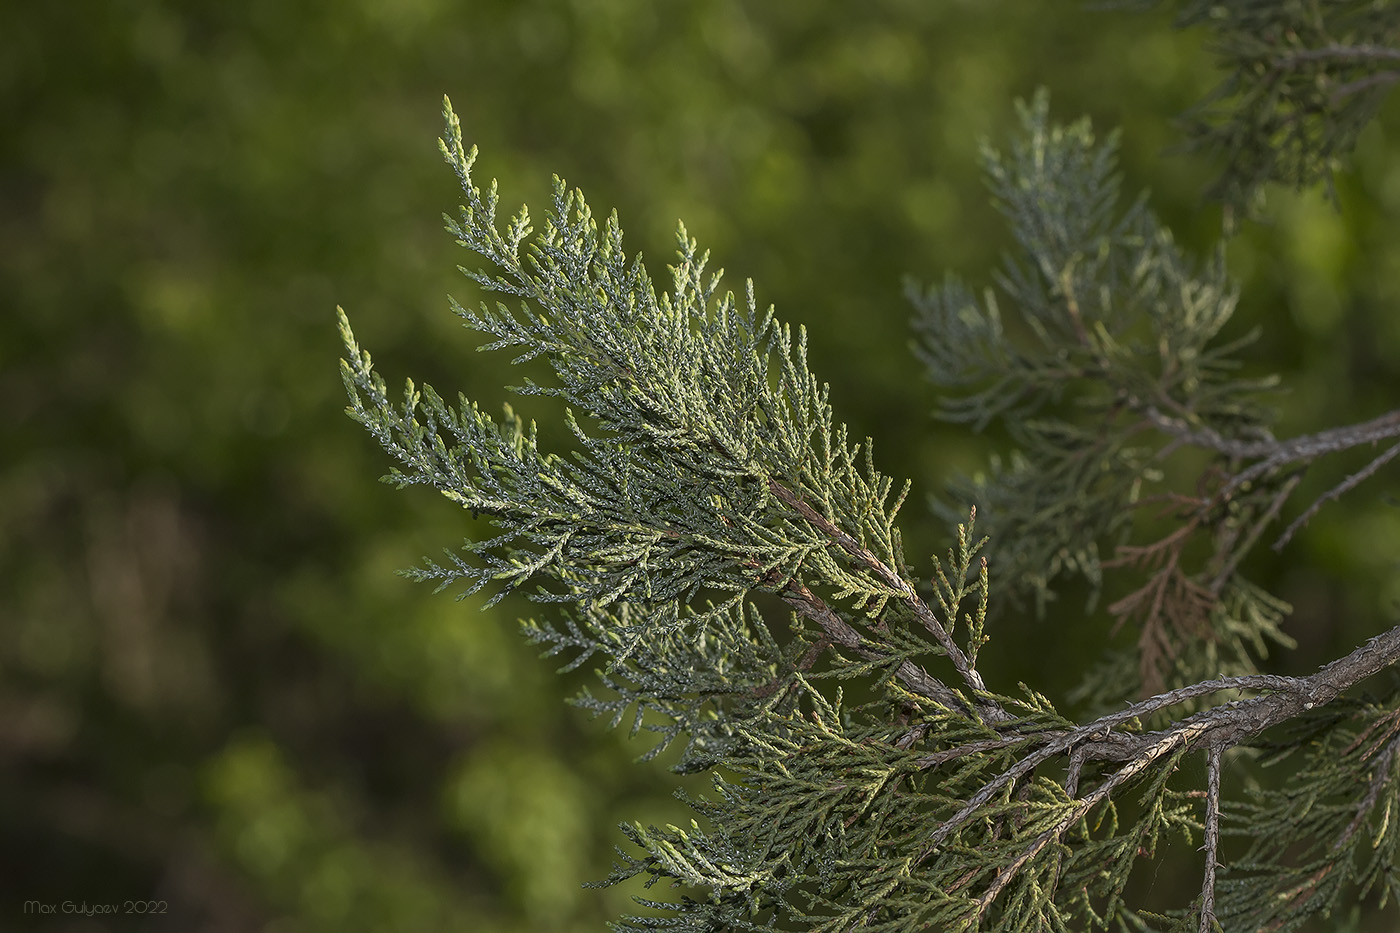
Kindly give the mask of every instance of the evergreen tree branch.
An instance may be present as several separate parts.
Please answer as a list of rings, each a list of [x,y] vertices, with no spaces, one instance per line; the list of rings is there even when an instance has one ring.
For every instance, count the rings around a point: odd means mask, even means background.
[[[599,227],[581,194],[556,181],[553,209],[537,234],[525,209],[499,228],[494,185],[483,195],[450,105],[442,151],[461,179],[465,203],[448,230],[496,270],[465,273],[485,291],[520,302],[454,308],[488,343],[548,365],[554,378],[517,391],[563,398],[576,449],[567,457],[542,452],[537,433],[508,408],[498,421],[464,397],[454,406],[411,382],[395,402],[341,313],[349,410],[397,462],[390,483],[429,486],[499,530],[411,575],[500,597],[529,583],[535,601],[566,604],[560,622],[525,622],[526,635],[574,667],[601,656],[604,696],[582,693],[579,706],[661,736],[651,755],[684,738],[679,771],[711,770],[715,794],[690,801],[706,825],[622,828],[631,844],[608,881],[643,875],[705,893],[676,903],[641,902],[673,916],[627,919],[619,929],[732,929],[1060,931],[1148,926],[1122,899],[1130,870],[1167,834],[1204,838],[1205,867],[1197,909],[1174,928],[1227,929],[1240,918],[1289,928],[1278,909],[1333,905],[1343,883],[1396,886],[1386,815],[1400,803],[1395,774],[1400,713],[1341,695],[1400,660],[1400,625],[1304,678],[1258,674],[1252,660],[1288,609],[1235,570],[1297,487],[1301,470],[1326,454],[1400,435],[1400,411],[1354,426],[1276,442],[1258,395],[1272,383],[1234,375],[1240,345],[1216,342],[1236,299],[1219,257],[1203,265],[1188,261],[1140,200],[1118,217],[1112,144],[1096,147],[1087,126],[1051,127],[1044,96],[1021,108],[1026,132],[1006,158],[987,150],[991,184],[1021,247],[997,281],[1025,323],[1026,341],[1010,339],[993,293],[979,303],[956,281],[918,296],[922,356],[946,397],[943,415],[979,426],[1002,420],[1026,456],[961,489],[970,516],[924,583],[907,565],[895,519],[904,497],[833,417],[826,387],[807,368],[805,338],[758,309],[752,285],[736,300],[683,230],[670,292],[657,293],[639,257],[627,259],[615,214]],[[1056,572],[1130,568],[1148,577],[1109,611],[1141,620],[1139,682],[1103,677],[1082,725],[1030,688],[994,694],[978,669],[994,563],[1000,579],[1029,578],[1040,599]],[[1264,794],[1252,811],[1220,799],[1223,759],[1279,728],[1312,735],[1302,799]],[[1193,495],[1166,486],[1169,457],[1188,446],[1214,454]],[[1221,832],[1252,814],[1254,847],[1245,865],[1220,866]],[[791,610],[792,639],[780,644],[751,598],[773,593]],[[1178,525],[1144,544],[1130,539],[1136,513],[1159,503]],[[1307,848],[1296,862],[1263,847],[1261,827],[1294,826]],[[1177,766],[1190,754],[1205,756],[1205,791],[1183,792]],[[1339,497],[1397,456],[1397,444],[1322,497]],[[972,530],[980,507],[991,517],[998,548],[989,562]],[[841,681],[859,682],[862,706],[844,707]],[[1110,713],[1103,701],[1151,694]],[[930,674],[941,656],[956,680]],[[1114,558],[1099,560],[1099,541],[1114,543]]]
[[[1206,817],[1204,827],[1204,850],[1205,867],[1198,927],[1199,933],[1210,933],[1217,929],[1215,906],[1216,871],[1219,866],[1219,830],[1221,782],[1221,762],[1223,750],[1220,746],[1211,746],[1207,752]]]
[[[919,351],[935,384],[944,389],[939,414],[950,420],[1003,425],[1019,447],[1009,464],[995,461],[985,476],[953,484],[944,513],[951,516],[975,502],[987,517],[998,573],[1044,610],[1057,575],[1080,574],[1098,597],[1106,572],[1123,567],[1145,576],[1109,608],[1121,625],[1132,619],[1137,626],[1136,687],[1097,677],[1084,690],[1103,704],[1127,694],[1149,695],[1214,674],[1248,674],[1257,669],[1252,655],[1269,641],[1289,643],[1279,627],[1287,607],[1239,577],[1236,567],[1283,505],[1265,484],[1220,495],[1230,476],[1222,463],[1209,463],[1195,481],[1195,495],[1175,492],[1172,457],[1197,440],[1236,452],[1277,453],[1270,429],[1274,414],[1256,401],[1275,383],[1238,376],[1236,354],[1247,341],[1221,343],[1217,338],[1233,312],[1237,296],[1218,255],[1203,265],[1189,259],[1139,199],[1119,216],[1113,140],[1097,145],[1086,123],[1055,127],[1043,95],[1021,109],[1024,132],[1006,154],[984,149],[988,178],[1019,246],[981,302],[955,279],[928,291],[909,290],[918,312]],[[1164,501],[1179,526],[1147,544],[1131,540],[1143,508]],[[1028,336],[1013,336],[1001,320],[1004,306],[1013,308]]]
[[[1307,466],[1326,455],[1400,436],[1400,408],[1361,423],[1332,428],[1284,441],[1236,440],[1223,437],[1209,429],[1195,429],[1150,407],[1144,412],[1153,424],[1183,443],[1217,452],[1235,459],[1248,459],[1256,462],[1235,472],[1207,505],[1228,501],[1233,493],[1250,483],[1292,464]],[[1335,501],[1378,471],[1400,453],[1400,444],[1389,448],[1316,499],[1292,521],[1271,547],[1278,552],[1328,501]],[[1294,478],[1289,480],[1265,513],[1272,520],[1297,484]],[[1255,534],[1240,551],[1241,556],[1257,538]],[[1226,566],[1233,569],[1236,559]]]
[[[1216,337],[1234,310],[1234,291],[1219,265],[1192,266],[1138,201],[1118,219],[1112,143],[1096,146],[1086,126],[1053,127],[1043,97],[1021,110],[1026,136],[1005,155],[986,149],[988,177],[1020,245],[997,281],[1031,336],[1017,340],[1002,325],[1004,299],[989,290],[980,303],[957,281],[912,296],[919,313],[920,353],[934,382],[948,391],[940,401],[943,417],[980,426],[995,420],[1006,428],[1020,447],[1009,466],[995,462],[985,477],[955,484],[945,515],[974,501],[986,513],[998,569],[1045,605],[1055,575],[1081,574],[1098,594],[1107,571],[1128,569],[1143,576],[1108,607],[1119,627],[1131,620],[1137,628],[1138,693],[1148,695],[1216,673],[1248,674],[1267,642],[1290,643],[1279,627],[1288,607],[1240,577],[1239,567],[1298,487],[1300,472],[1328,454],[1400,436],[1400,409],[1365,422],[1280,441],[1270,431],[1273,413],[1249,402],[1273,382],[1236,376],[1238,343],[1218,345]],[[1322,506],[1380,470],[1395,454],[1387,451],[1313,503],[1276,541],[1279,548]],[[1177,526],[1145,544],[1131,539],[1143,508],[1164,501]],[[1173,476],[1174,457],[1190,446],[1218,455],[1194,476]],[[1084,694],[1106,703],[1123,694],[1124,684],[1096,677],[1085,683]],[[1190,482],[1195,493],[1176,492]]]
[[[1210,585],[1210,590],[1218,596],[1221,592],[1226,582],[1231,578],[1243,557],[1250,552],[1258,541],[1266,527],[1276,519],[1284,504],[1302,480],[1302,473],[1294,474],[1283,482],[1261,515],[1254,521],[1244,539],[1237,547],[1232,548],[1227,558],[1222,563]]]
[[[1220,917],[1255,929],[1277,931],[1296,929],[1308,916],[1317,915],[1336,903],[1346,881],[1355,883],[1359,897],[1380,884],[1382,901],[1398,893],[1393,870],[1398,848],[1390,829],[1392,812],[1399,803],[1396,768],[1400,712],[1392,708],[1363,707],[1325,720],[1275,748],[1284,756],[1298,751],[1298,737],[1311,735],[1307,762],[1296,776],[1294,788],[1258,793],[1259,805],[1241,807],[1234,815],[1235,833],[1253,838],[1249,853],[1230,869],[1236,879],[1226,887]],[[1295,854],[1287,859],[1278,843],[1266,843],[1272,834],[1282,834],[1292,842]],[[1359,783],[1368,789],[1359,800],[1354,795]]]
[[[799,581],[790,579],[777,590],[778,595],[804,617],[816,622],[829,637],[830,643],[850,649],[862,657],[874,661],[888,660],[892,655],[892,651],[860,633],[837,614],[819,597]],[[894,674],[913,692],[930,699],[951,710],[958,710],[973,716],[973,708],[966,699],[931,675],[922,667],[908,660],[901,660]],[[1002,711],[999,718],[1010,718]]]
[[[916,866],[933,856],[948,838],[985,809],[998,793],[1054,757],[1071,754],[1077,765],[1066,774],[1066,793],[1074,802],[1063,815],[1002,867],[977,901],[979,917],[1025,865],[1124,785],[1171,753],[1205,747],[1211,775],[1207,792],[1207,828],[1214,822],[1217,828],[1207,830],[1206,855],[1209,865],[1217,858],[1219,803],[1219,757],[1224,751],[1246,743],[1262,733],[1330,703],[1348,689],[1400,661],[1400,625],[1304,678],[1263,675],[1220,679],[1175,689],[1063,732],[1037,735],[1033,741],[1044,745],[1021,758],[965,800],[961,808],[933,831],[925,848],[915,860]],[[1164,729],[1146,732],[1114,731],[1124,724],[1194,698],[1230,690],[1260,690],[1260,695],[1200,711]],[[1121,761],[1121,766],[1106,773],[1089,794],[1079,792],[1079,774],[1085,761]],[[1203,907],[1214,903],[1214,867],[1207,869],[1207,885],[1203,892]],[[958,755],[941,754],[920,759],[929,766],[942,765]],[[957,750],[962,754],[983,753],[997,744],[983,743]],[[1362,812],[1369,812],[1363,800]]]
[[[898,594],[898,598],[936,640],[963,680],[974,693],[974,700],[982,717],[990,723],[1002,722],[1012,717],[994,701],[986,697],[987,688],[981,677],[953,639],[947,628],[907,581],[848,534],[835,526],[780,483],[770,480],[770,488],[774,495],[794,509],[800,516],[824,533],[883,583]],[[975,521],[976,512],[974,506],[970,517]],[[950,624],[957,620],[949,619]]]
[[[1310,463],[1322,456],[1400,436],[1400,408],[1360,423],[1332,428],[1284,441],[1266,440],[1244,440],[1227,438],[1208,428],[1195,428],[1176,418],[1165,415],[1149,405],[1143,411],[1156,427],[1190,445],[1214,451],[1236,459],[1253,460],[1257,462],[1233,475],[1222,490],[1227,495],[1246,483],[1293,463]]]
[[[1321,48],[1303,48],[1293,49],[1276,57],[1273,61],[1273,67],[1280,70],[1296,68],[1303,64],[1317,62],[1369,63],[1375,61],[1400,62],[1400,50],[1388,46],[1370,45],[1331,45]]]
[[[1342,495],[1373,475],[1383,466],[1400,453],[1400,444],[1396,444],[1371,460],[1366,466],[1350,475],[1316,500],[1288,526],[1273,545],[1275,551],[1281,550],[1300,528],[1304,526],[1322,507],[1325,502],[1338,500]]]
[[[1271,0],[1185,0],[1179,3],[1181,26],[1203,25],[1213,33],[1211,44],[1226,77],[1211,95],[1186,117],[1193,144],[1219,155],[1226,168],[1213,190],[1231,209],[1257,206],[1264,185],[1276,182],[1300,188],[1322,179],[1330,187],[1331,175],[1355,146],[1359,132],[1375,115],[1387,91],[1400,77],[1396,44],[1400,36],[1400,24],[1389,4],[1355,0],[1335,0],[1325,3],[1282,3]]]
[[[543,357],[558,376],[558,388],[529,383],[521,392],[562,396],[602,429],[591,434],[570,410],[567,423],[582,447],[570,461],[539,451],[536,434],[509,410],[499,424],[466,399],[450,407],[430,388],[407,384],[403,404],[395,404],[341,314],[348,360],[342,367],[353,416],[399,461],[390,482],[432,486],[476,516],[486,514],[504,533],[465,545],[468,559],[451,553],[448,566],[430,562],[411,575],[443,585],[465,580],[468,593],[500,583],[492,601],[531,579],[542,584],[532,598],[584,606],[567,633],[531,622],[526,632],[555,651],[577,649],[574,666],[595,653],[609,657],[609,684],[627,700],[675,719],[666,736],[697,726],[701,701],[655,703],[639,692],[655,679],[634,661],[640,651],[669,669],[678,665],[654,654],[658,641],[716,626],[738,633],[748,624],[732,612],[753,592],[773,592],[824,633],[800,660],[779,663],[768,648],[767,661],[791,672],[745,687],[750,697],[789,696],[794,674],[811,669],[821,654],[840,648],[891,674],[913,693],[983,724],[1014,718],[988,695],[974,664],[986,602],[986,572],[967,582],[978,545],[963,537],[949,576],[939,569],[935,582],[942,618],[920,597],[908,576],[894,519],[908,486],[890,502],[891,482],[876,472],[866,443],[864,468],[805,362],[805,340],[758,311],[750,285],[745,306],[718,292],[719,276],[704,277],[705,258],[683,233],[673,292],[657,296],[639,260],[626,260],[615,215],[600,231],[581,195],[556,180],[554,209],[537,235],[524,208],[500,230],[494,184],[485,194],[471,182],[475,151],[466,151],[455,115],[447,105],[443,153],[458,175],[467,202],[447,224],[454,237],[501,270],[465,273],[483,289],[528,300],[516,311],[486,304],[474,311],[453,305],[470,326],[495,337],[485,348],[515,347],[520,362]],[[918,653],[945,654],[974,697],[949,688],[911,658]],[[951,636],[966,596],[982,594],[966,652]],[[903,635],[904,615],[920,623],[933,645]],[[586,697],[585,704],[618,720],[623,707]],[[708,608],[688,605],[703,590],[727,596]],[[726,704],[739,695],[716,684],[700,691]],[[850,605],[839,611],[809,583],[819,584]]]

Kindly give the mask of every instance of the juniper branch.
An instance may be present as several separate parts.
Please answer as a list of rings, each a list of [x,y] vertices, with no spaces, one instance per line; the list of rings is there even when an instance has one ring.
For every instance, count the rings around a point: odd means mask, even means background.
[[[863,658],[876,661],[883,660],[890,656],[887,648],[883,648],[851,626],[806,586],[790,578],[777,591],[779,596],[802,615],[820,625],[833,643],[852,650]],[[973,715],[973,710],[962,696],[931,675],[922,667],[904,659],[895,670],[896,676],[914,693],[926,697],[951,710],[959,710],[969,715]],[[1003,711],[1000,718],[1009,718]]]
[[[1400,443],[1391,447],[1371,460],[1367,465],[1353,473],[1317,499],[1287,527],[1273,545],[1275,551],[1281,550],[1300,528],[1304,526],[1322,507],[1325,502],[1338,500],[1342,495],[1373,475],[1383,466],[1400,453]]]
[[[1154,407],[1148,405],[1142,411],[1159,429],[1193,446],[1211,450],[1236,459],[1257,461],[1247,468],[1235,474],[1223,488],[1226,495],[1262,475],[1293,463],[1310,463],[1322,456],[1400,436],[1400,408],[1360,423],[1331,428],[1283,441],[1267,440],[1243,440],[1224,437],[1208,427],[1199,428],[1188,425],[1183,420],[1164,415]]]
[[[1374,117],[1386,90],[1396,82],[1398,20],[1391,5],[1352,0],[1323,3],[1280,3],[1245,0],[1182,0],[1179,26],[1203,24],[1213,32],[1211,45],[1226,76],[1214,92],[1188,115],[1194,143],[1223,157],[1225,169],[1213,192],[1225,200],[1230,211],[1257,205],[1264,185],[1277,182],[1300,188],[1320,179],[1331,189],[1331,174],[1355,146],[1359,132]]]
[[[1041,734],[1024,741],[1025,746],[1043,743],[967,798],[962,807],[933,831],[925,848],[915,860],[916,866],[934,855],[945,840],[981,811],[998,792],[1054,757],[1070,754],[1077,764],[1066,776],[1066,789],[1075,802],[1065,815],[999,871],[995,879],[978,900],[979,910],[985,910],[1025,864],[1119,788],[1172,751],[1204,748],[1217,771],[1207,794],[1208,826],[1212,807],[1218,822],[1218,762],[1220,754],[1300,715],[1333,701],[1344,691],[1400,661],[1400,625],[1304,678],[1264,675],[1218,679],[1172,690],[1063,732]],[[1231,702],[1193,714],[1165,729],[1138,733],[1113,731],[1123,724],[1197,697],[1233,690],[1263,690],[1259,696]],[[1085,761],[1122,762],[1087,794],[1078,792],[1078,773]],[[984,753],[1005,743],[986,742],[920,759],[921,766],[936,767],[965,754]],[[1214,861],[1217,842],[1207,833],[1207,858]],[[1213,887],[1213,869],[1208,870],[1209,885]]]
[[[952,638],[947,628],[915,590],[913,586],[848,534],[838,528],[779,483],[770,479],[770,488],[777,497],[786,503],[808,522],[825,533],[878,579],[897,593],[900,600],[934,637],[974,695],[974,700],[982,717],[990,723],[1002,722],[1012,717],[986,695],[986,685],[965,654]],[[970,515],[975,521],[975,506]]]
[[[1221,762],[1223,749],[1213,745],[1207,752],[1207,786],[1205,794],[1206,808],[1203,849],[1205,864],[1198,928],[1199,933],[1211,933],[1216,928],[1215,899],[1216,871],[1219,866],[1219,829],[1221,782]]]
[[[1238,460],[1255,461],[1235,471],[1214,496],[1203,505],[1208,508],[1225,501],[1247,484],[1294,464],[1306,467],[1327,455],[1400,436],[1400,408],[1357,424],[1336,427],[1283,441],[1265,440],[1248,441],[1226,438],[1208,428],[1194,428],[1149,406],[1143,411],[1153,424],[1183,443],[1217,452]],[[1329,501],[1335,501],[1375,473],[1400,453],[1399,445],[1390,447],[1316,499],[1286,528],[1271,547],[1278,551]],[[1267,517],[1274,517],[1297,484],[1296,478],[1288,481],[1268,509]],[[1241,553],[1257,539],[1255,534]]]
[[[1331,45],[1319,48],[1303,48],[1293,49],[1273,57],[1272,64],[1275,69],[1284,70],[1294,68],[1302,64],[1321,61],[1351,63],[1363,63],[1377,61],[1400,62],[1400,50],[1387,46],[1362,44],[1358,45]]]
[[[471,183],[473,162],[449,106],[443,152],[462,182],[465,204],[448,229],[497,270],[466,273],[486,291],[522,302],[456,310],[488,343],[549,364],[555,378],[519,391],[562,397],[577,448],[569,459],[540,451],[536,432],[510,411],[498,422],[465,398],[455,407],[411,383],[396,404],[342,317],[350,410],[397,461],[390,482],[428,485],[501,531],[415,573],[419,578],[504,593],[531,582],[534,600],[573,604],[562,629],[532,621],[526,630],[550,652],[577,651],[571,666],[604,655],[603,685],[618,695],[579,703],[639,727],[690,740],[679,770],[715,767],[716,798],[693,802],[709,826],[624,829],[644,856],[625,855],[612,880],[644,874],[709,890],[709,897],[666,906],[686,916],[676,929],[757,928],[761,912],[818,929],[971,929],[997,915],[1008,929],[1067,929],[1065,905],[1101,926],[1135,917],[1120,901],[1128,870],[1164,830],[1204,831],[1205,869],[1196,928],[1208,930],[1238,904],[1218,881],[1222,757],[1280,726],[1312,721],[1347,690],[1400,660],[1400,625],[1305,678],[1251,673],[1189,682],[1076,725],[1027,686],[1017,695],[993,693],[976,666],[990,590],[988,562],[970,536],[975,508],[946,563],[936,560],[930,600],[905,562],[895,518],[905,494],[875,469],[868,445],[852,445],[806,361],[805,338],[758,309],[751,282],[742,300],[721,291],[696,244],[682,233],[672,290],[658,295],[639,258],[626,259],[615,215],[599,228],[582,196],[556,181],[554,209],[536,236],[525,209],[499,229],[494,184],[485,195]],[[944,386],[983,388],[946,405],[949,416],[980,424],[1000,416],[1040,459],[982,489],[1027,496],[1063,550],[1070,535],[1121,533],[1134,509],[1165,500],[1185,521],[1154,544],[1124,544],[1108,565],[1154,566],[1157,575],[1116,609],[1173,619],[1171,602],[1196,599],[1215,625],[1235,624],[1221,605],[1234,597],[1256,616],[1237,638],[1260,638],[1281,614],[1275,601],[1244,589],[1234,571],[1299,482],[1275,474],[1358,444],[1400,435],[1400,411],[1360,425],[1277,442],[1253,396],[1264,383],[1227,376],[1236,345],[1212,345],[1235,299],[1218,263],[1195,269],[1140,203],[1116,220],[1111,146],[1095,149],[1086,127],[1050,128],[1043,98],[1022,111],[1029,134],[1008,161],[991,155],[991,176],[1026,254],[1002,277],[1040,346],[1012,350],[992,299],[980,306],[956,285],[924,298],[925,356]],[[1350,766],[1372,765],[1368,789],[1337,845],[1351,846],[1372,812],[1390,803],[1396,732],[1364,732]],[[1231,461],[1194,495],[1142,493],[1165,456],[1190,445]],[[1205,819],[1188,815],[1170,779],[1180,759],[1195,752],[1206,756]],[[792,610],[795,638],[780,645],[749,600],[753,593],[773,593]],[[822,683],[861,678],[874,698],[852,711]],[[1060,392],[1086,383],[1087,425],[1060,415]],[[1183,566],[1187,545],[1197,533],[1214,535],[1212,557],[1198,573]],[[1143,816],[1120,829],[1115,808],[1131,787],[1141,794]],[[1327,494],[1340,496],[1396,456],[1398,444]],[[1023,549],[1042,543],[1030,532],[1010,541]],[[956,681],[929,673],[944,658]],[[1215,513],[1244,504],[1229,522]]]

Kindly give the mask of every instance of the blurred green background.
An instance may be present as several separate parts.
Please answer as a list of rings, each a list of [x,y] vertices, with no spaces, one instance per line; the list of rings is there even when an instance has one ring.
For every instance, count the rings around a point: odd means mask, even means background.
[[[599,214],[616,205],[630,240],[663,276],[679,217],[738,285],[749,276],[784,319],[810,326],[813,362],[855,434],[875,436],[881,469],[931,492],[952,467],[973,467],[987,444],[929,421],[932,396],[911,358],[901,277],[939,278],[947,268],[982,283],[1007,240],[977,175],[977,140],[1009,130],[1014,100],[1045,84],[1061,120],[1089,113],[1101,130],[1123,126],[1123,172],[1189,244],[1212,243],[1219,212],[1200,198],[1215,166],[1163,150],[1180,140],[1171,121],[1215,81],[1199,34],[1172,32],[1166,14],[1095,13],[1076,3],[882,1],[863,4],[683,3],[666,0],[358,0],[349,3],[77,0],[10,5],[0,39],[0,739],[0,929],[596,931],[640,889],[581,889],[607,873],[617,821],[684,819],[665,767],[630,763],[643,749],[562,703],[585,679],[560,679],[514,632],[528,605],[506,601],[488,613],[406,582],[392,572],[482,529],[437,497],[375,484],[389,462],[343,412],[333,307],[342,303],[391,385],[408,376],[497,405],[510,381],[505,354],[478,355],[445,300],[475,298],[453,266],[474,263],[440,229],[458,196],[436,149],[442,94],[450,93],[484,178],[500,177],[504,206],[542,203],[553,172],[584,188]],[[1275,198],[1275,210],[1230,247],[1247,292],[1239,326],[1265,327],[1252,357],[1287,376],[1286,431],[1374,416],[1399,396],[1400,166],[1385,145],[1398,126],[1391,110],[1365,136],[1338,215],[1317,196]],[[1298,606],[1300,650],[1278,669],[1311,670],[1392,618],[1400,527],[1365,486],[1293,546],[1290,565],[1257,570]],[[1032,679],[1056,696],[1103,628],[1010,621],[983,654],[993,677]],[[165,901],[164,916],[99,920],[23,914],[23,903]],[[916,502],[904,509],[912,556],[947,546],[945,532]]]

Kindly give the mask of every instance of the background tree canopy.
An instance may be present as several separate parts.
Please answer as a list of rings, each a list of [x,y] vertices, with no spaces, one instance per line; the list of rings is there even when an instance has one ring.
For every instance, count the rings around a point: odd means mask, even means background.
[[[1068,4],[885,2],[811,9],[756,3],[367,2],[337,6],[259,1],[242,5],[84,2],[17,6],[0,38],[0,290],[10,311],[0,321],[0,756],[0,927],[79,928],[74,918],[24,916],[23,903],[167,901],[150,929],[597,929],[636,889],[580,890],[606,874],[620,819],[677,820],[685,813],[633,746],[562,703],[580,681],[557,677],[514,632],[524,604],[456,603],[391,573],[473,529],[429,494],[403,495],[365,481],[386,469],[382,456],[343,416],[333,306],[346,305],[383,368],[493,399],[507,380],[506,354],[474,356],[444,297],[476,298],[453,266],[464,258],[439,223],[460,197],[435,147],[444,90],[508,205],[543,202],[552,171],[619,209],[630,243],[660,264],[678,216],[734,278],[752,277],[785,319],[809,326],[813,369],[832,381],[839,417],[878,441],[883,468],[928,493],[955,467],[973,468],[989,442],[930,420],[934,397],[911,354],[902,276],[936,279],[948,268],[981,282],[1006,240],[978,174],[977,142],[1012,125],[1012,99],[1047,85],[1056,116],[1123,130],[1122,174],[1184,242],[1204,246],[1219,230],[1219,209],[1201,198],[1219,165],[1164,150],[1182,139],[1170,122],[1218,82],[1200,32],[1172,30],[1169,10],[1097,13]],[[1400,375],[1399,165],[1386,148],[1397,122],[1391,109],[1362,134],[1351,173],[1338,177],[1339,215],[1317,194],[1274,193],[1264,217],[1230,244],[1229,262],[1244,291],[1237,329],[1263,328],[1249,358],[1285,378],[1280,435],[1361,420],[1393,407]],[[1305,673],[1374,634],[1369,619],[1394,616],[1400,520],[1364,488],[1319,516],[1291,546],[1287,579],[1265,563],[1252,573],[1320,625],[1285,626],[1300,650],[1276,659],[1279,672]],[[1104,629],[1060,624],[1081,617],[1082,602],[1064,598],[1045,619],[1005,620],[990,669],[1056,697],[1104,639]],[[910,503],[903,516],[911,555],[945,548],[947,526]],[[1197,879],[1158,877],[1164,901]]]

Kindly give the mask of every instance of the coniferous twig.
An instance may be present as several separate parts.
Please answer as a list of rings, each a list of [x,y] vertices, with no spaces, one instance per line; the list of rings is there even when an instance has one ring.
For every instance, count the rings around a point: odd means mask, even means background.
[[[1226,76],[1208,98],[1184,117],[1191,144],[1211,154],[1225,169],[1211,191],[1232,209],[1256,208],[1266,185],[1277,182],[1300,189],[1321,179],[1331,191],[1332,176],[1356,144],[1359,133],[1374,117],[1389,90],[1400,78],[1400,17],[1391,3],[1366,0],[1327,0],[1323,2],[1280,2],[1276,0],[1180,0],[1178,26],[1209,29],[1209,44]],[[1163,0],[1146,0],[1135,5],[1148,6]]]
[[[1006,158],[988,149],[989,176],[1022,248],[998,282],[1034,340],[1028,348],[1003,331],[997,298],[977,302],[958,282],[919,295],[922,357],[949,394],[944,414],[977,425],[1004,418],[1027,459],[957,488],[985,509],[1000,533],[989,563],[972,508],[926,589],[906,561],[894,519],[904,498],[875,467],[869,444],[852,445],[805,358],[805,338],[758,308],[752,284],[737,301],[683,231],[670,291],[658,295],[639,257],[627,259],[615,215],[599,228],[581,195],[556,182],[553,208],[537,234],[525,209],[498,228],[494,185],[482,194],[449,104],[443,153],[460,177],[466,202],[448,230],[496,269],[466,272],[482,288],[507,300],[456,311],[495,348],[548,363],[553,379],[519,390],[563,398],[576,448],[566,457],[541,451],[537,433],[508,409],[498,422],[465,397],[454,407],[410,382],[395,403],[341,314],[351,412],[398,462],[389,482],[430,485],[501,532],[411,572],[416,578],[560,605],[557,618],[525,622],[526,634],[574,667],[599,657],[603,695],[582,694],[581,706],[669,742],[686,741],[677,770],[713,770],[714,795],[691,801],[701,819],[686,827],[622,826],[630,843],[609,881],[639,876],[685,885],[693,895],[675,903],[640,900],[668,917],[629,917],[618,929],[1065,930],[1295,923],[1288,911],[1326,908],[1350,886],[1394,885],[1395,843],[1384,816],[1395,804],[1396,696],[1371,704],[1340,700],[1344,692],[1400,660],[1400,626],[1304,678],[1259,674],[1252,663],[1285,609],[1235,570],[1297,485],[1291,468],[1390,428],[1380,423],[1277,443],[1257,397],[1269,384],[1232,373],[1238,343],[1217,343],[1235,300],[1218,258],[1201,266],[1186,258],[1139,200],[1118,217],[1112,146],[1097,146],[1086,124],[1052,127],[1044,97],[1022,110],[1024,134]],[[1158,691],[1077,725],[1031,688],[997,693],[976,667],[988,621],[991,575],[1024,577],[1043,599],[1056,572],[1136,566],[1150,573],[1139,596],[1118,603],[1120,616],[1140,611],[1171,662]],[[1284,727],[1320,737],[1303,769],[1307,798],[1265,793],[1247,808],[1221,798],[1220,767],[1234,749],[1271,748],[1266,734]],[[1196,908],[1158,919],[1124,903],[1128,874],[1168,836],[1204,840],[1206,867]],[[1146,489],[1169,478],[1162,465],[1185,446],[1204,447],[1227,459],[1194,495]],[[1158,540],[1131,544],[1135,513],[1150,502],[1166,503],[1184,523]],[[750,597],[771,592],[791,608],[792,637],[780,640]],[[1250,838],[1250,857],[1218,871],[1222,835]],[[1304,844],[1300,861],[1269,847],[1267,836],[1286,824]],[[1193,753],[1206,758],[1206,789],[1190,790],[1177,767]],[[1195,535],[1213,544],[1208,560],[1188,568],[1184,542]],[[1191,599],[1209,631],[1182,639]],[[848,707],[840,683],[859,683],[869,701]],[[1098,560],[1098,541],[1117,537],[1117,559]],[[1119,705],[1153,681],[1146,676],[1115,694]],[[1361,868],[1357,853],[1368,843],[1376,855]],[[1227,676],[1189,677],[1211,666]]]

